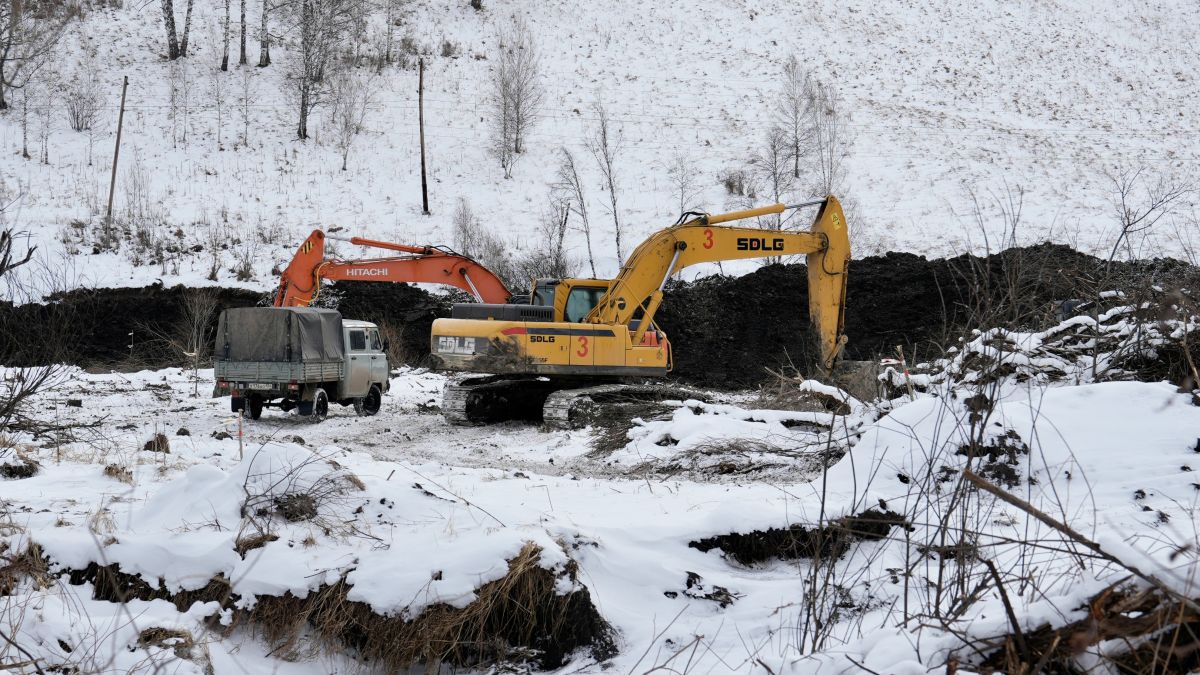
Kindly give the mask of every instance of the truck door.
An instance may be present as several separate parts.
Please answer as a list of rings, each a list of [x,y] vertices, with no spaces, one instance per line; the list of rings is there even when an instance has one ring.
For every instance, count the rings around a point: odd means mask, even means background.
[[[373,328],[368,330],[368,345],[370,352],[371,375],[369,379],[371,383],[379,383],[382,390],[387,388],[386,384],[390,376],[389,365],[378,330]]]
[[[372,355],[368,349],[366,330],[362,328],[352,328],[347,331],[346,340],[348,357],[349,361],[346,376],[346,388],[341,394],[341,398],[351,398],[360,397],[367,393],[372,372],[371,361]]]

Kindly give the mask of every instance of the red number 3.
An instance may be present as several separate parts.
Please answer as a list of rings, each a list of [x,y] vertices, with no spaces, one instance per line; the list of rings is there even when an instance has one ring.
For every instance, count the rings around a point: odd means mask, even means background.
[[[711,249],[714,245],[713,238],[713,231],[710,229],[705,229],[704,232],[705,239],[703,244],[703,248],[707,249]]]
[[[575,353],[580,357],[585,357],[589,353],[588,338],[585,336],[581,336],[578,338],[580,349]]]

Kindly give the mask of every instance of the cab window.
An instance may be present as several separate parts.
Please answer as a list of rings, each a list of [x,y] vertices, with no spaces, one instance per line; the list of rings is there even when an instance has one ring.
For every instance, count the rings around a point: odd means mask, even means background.
[[[602,287],[576,287],[571,289],[567,299],[564,315],[565,320],[569,322],[581,322],[595,306],[603,295],[606,289]]]
[[[350,350],[355,351],[366,351],[366,338],[365,331],[360,329],[349,331]]]
[[[371,350],[376,351],[382,351],[382,346],[378,331],[374,330],[369,331],[370,345]]]

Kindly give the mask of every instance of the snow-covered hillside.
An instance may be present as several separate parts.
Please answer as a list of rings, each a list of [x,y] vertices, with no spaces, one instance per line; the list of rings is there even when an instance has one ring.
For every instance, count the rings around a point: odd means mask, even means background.
[[[94,137],[68,129],[55,90],[31,97],[31,146],[39,145],[40,108],[49,106],[48,164],[20,157],[22,128],[15,108],[0,118],[0,172],[9,195],[21,195],[4,219],[35,237],[47,262],[64,250],[79,251],[70,284],[139,284],[162,278],[201,283],[210,266],[209,251],[223,244],[217,282],[231,284],[237,259],[250,260],[256,287],[270,284],[269,271],[314,227],[414,243],[450,243],[452,210],[463,197],[484,221],[519,247],[535,241],[560,147],[570,148],[583,167],[602,275],[616,269],[607,195],[584,142],[597,120],[592,104],[602,100],[620,133],[619,214],[629,243],[673,221],[679,209],[666,172],[669,159],[680,153],[691,160],[702,190],[694,205],[715,212],[734,205],[718,176],[746,164],[762,145],[778,96],[782,61],[791,53],[842,96],[853,138],[842,195],[855,204],[852,226],[859,254],[897,249],[937,255],[985,245],[972,213],[971,189],[985,201],[1018,185],[1026,191],[1020,243],[1050,239],[1105,253],[1116,233],[1107,171],[1144,166],[1146,180],[1190,174],[1196,161],[1200,56],[1187,46],[1200,14],[1195,3],[1177,1],[1111,4],[1064,0],[956,4],[757,0],[746,2],[487,2],[480,13],[463,3],[416,0],[396,38],[408,35],[426,56],[426,108],[432,216],[420,215],[415,68],[389,67],[371,81],[375,100],[343,173],[326,121],[328,106],[316,108],[311,140],[295,141],[296,108],[285,75],[296,56],[282,12],[275,21],[286,42],[274,44],[272,67],[253,68],[257,46],[251,35],[251,65],[218,73],[220,45],[217,3],[197,3],[189,58],[168,63],[158,2],[92,9],[76,24],[53,68],[64,79],[97,77],[107,100]],[[540,51],[545,102],[511,180],[487,151],[497,29],[518,14],[528,23]],[[70,227],[104,211],[121,76],[131,78],[116,203],[119,215],[135,201],[170,247],[203,249],[154,266],[127,241],[121,252],[90,255],[92,233]],[[1200,236],[1185,209],[1134,242],[1136,254],[1186,256]],[[169,119],[170,69],[186,68],[192,82],[185,143],[182,117]],[[241,146],[244,71],[249,83],[250,143]],[[216,82],[222,82],[222,151],[217,144]],[[82,66],[85,45],[98,52],[91,75]],[[574,231],[568,241],[576,257],[583,255],[582,235]],[[253,28],[260,8],[250,0],[248,13]],[[457,55],[441,56],[444,41]]]

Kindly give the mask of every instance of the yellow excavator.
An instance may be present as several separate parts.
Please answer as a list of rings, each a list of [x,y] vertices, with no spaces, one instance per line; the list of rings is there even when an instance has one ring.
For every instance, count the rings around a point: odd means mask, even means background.
[[[631,384],[630,380],[665,377],[672,367],[670,342],[654,322],[669,277],[692,265],[740,259],[806,255],[809,290],[809,314],[822,373],[828,376],[846,341],[843,330],[850,247],[845,217],[838,201],[832,195],[821,200],[792,205],[778,204],[724,214],[688,213],[675,225],[653,234],[634,251],[614,279],[535,279],[528,304],[459,304],[452,307],[451,318],[437,319],[432,326],[431,353],[438,369],[486,375],[448,384],[443,397],[443,414],[450,423],[469,424],[516,418],[540,419],[549,426],[578,426],[607,397],[679,397],[678,388]],[[817,213],[809,232],[739,227],[728,223],[814,206]]]

